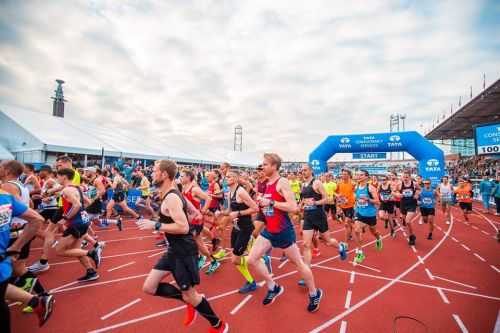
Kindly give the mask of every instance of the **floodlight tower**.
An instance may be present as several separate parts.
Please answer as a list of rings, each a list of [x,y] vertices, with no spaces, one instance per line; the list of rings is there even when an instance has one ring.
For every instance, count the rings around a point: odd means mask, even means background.
[[[53,116],[58,117],[64,118],[64,104],[67,100],[64,99],[63,89],[62,88],[62,84],[64,84],[64,80],[58,79],[56,81],[58,85],[55,91],[55,96],[50,98],[54,99],[53,104]]]
[[[390,115],[390,132],[394,132],[405,131],[405,120],[407,116],[406,114],[402,114],[396,113]],[[393,158],[393,154],[391,151],[390,156],[391,161]],[[404,161],[404,151],[403,154],[402,158]],[[400,154],[396,155],[399,156],[399,155]]]
[[[242,145],[243,133],[243,129],[241,125],[237,125],[234,129],[234,151],[242,151]]]

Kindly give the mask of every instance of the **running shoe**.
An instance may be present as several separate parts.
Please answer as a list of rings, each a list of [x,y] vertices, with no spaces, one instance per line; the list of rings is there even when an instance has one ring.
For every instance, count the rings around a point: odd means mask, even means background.
[[[381,251],[383,247],[383,245],[382,238],[380,237],[376,239],[376,241],[375,246],[378,251]]]
[[[226,255],[226,251],[224,249],[220,249],[218,252],[213,255],[213,257],[219,260],[223,259]]]
[[[444,222],[448,225],[450,224],[450,221],[448,221]]]
[[[263,305],[269,305],[273,303],[277,297],[281,295],[284,291],[284,287],[276,284],[273,290],[268,290],[266,296],[263,301]]]
[[[302,287],[305,287],[306,285],[304,279],[300,279],[298,282],[298,285]]]
[[[81,282],[85,282],[97,280],[99,277],[99,276],[95,270],[87,270],[86,274],[83,276],[77,279],[77,281]]]
[[[223,322],[221,322],[220,326],[216,328],[217,327],[210,327],[208,331],[208,333],[228,333],[229,331],[229,326],[227,323]]]
[[[269,273],[269,274],[273,274],[271,259],[269,255],[264,255],[263,258],[264,262]]]
[[[221,263],[216,260],[212,260],[206,272],[207,275],[210,275],[214,273],[221,265]]]
[[[355,257],[354,262],[358,264],[362,263],[364,260],[366,256],[365,256],[363,252],[358,252]]]
[[[411,246],[415,245],[416,240],[416,236],[414,235],[410,235],[409,237],[409,241],[408,244]]]
[[[340,242],[338,247],[340,258],[341,260],[345,260],[347,259],[347,255],[348,245],[346,243],[342,242]]]
[[[285,253],[283,253],[279,260],[281,261],[279,262],[283,262],[287,260],[288,259]]]
[[[320,302],[323,296],[323,292],[322,289],[318,288],[315,296],[310,296],[309,299],[309,303],[307,309],[308,311],[312,313],[318,310],[320,305]]]
[[[42,264],[40,263],[42,262],[38,261],[28,267],[28,270],[33,273],[37,273],[47,271],[50,267],[48,263]]]
[[[119,231],[123,231],[123,222],[120,216],[117,220],[117,224],[116,224]]]
[[[183,324],[187,327],[192,325],[195,321],[197,317],[197,312],[193,306],[192,304],[187,303],[186,314],[185,319]]]
[[[34,287],[38,279],[39,278],[34,277],[32,278],[26,278],[25,281],[24,285],[18,287],[29,293],[32,293]]]
[[[34,312],[34,310],[31,306],[27,306],[22,309],[22,313],[29,314]]]
[[[313,248],[312,252],[312,256],[315,257],[319,257],[321,254],[319,248]]]
[[[88,252],[89,257],[94,261],[96,268],[97,268],[100,266],[102,258],[102,245],[101,245],[98,243],[97,247],[96,247]]]
[[[428,235],[427,239],[430,240],[434,239],[433,238],[432,232],[431,231]]]
[[[253,283],[246,282],[243,287],[240,288],[239,291],[240,294],[244,294],[255,291],[257,289],[257,285],[255,281],[251,282]]]
[[[44,296],[39,296],[39,301],[38,306],[34,308],[34,311],[37,315],[39,319],[39,327],[42,327],[50,317],[53,311],[54,299],[55,298],[51,295],[42,295]]]
[[[198,258],[198,269],[203,269],[201,268],[205,265],[206,261],[207,258],[205,256],[201,255]]]

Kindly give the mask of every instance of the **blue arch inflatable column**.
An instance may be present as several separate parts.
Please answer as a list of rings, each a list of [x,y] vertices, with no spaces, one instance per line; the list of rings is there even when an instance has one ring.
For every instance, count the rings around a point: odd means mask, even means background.
[[[442,150],[415,131],[407,132],[377,133],[371,134],[349,135],[337,135],[328,137],[314,150],[309,154],[309,162],[316,174],[327,171],[327,161],[334,155],[338,153],[381,152],[394,152],[403,151],[407,152],[415,158],[419,164],[419,174],[425,179],[430,179],[433,185],[439,184],[441,178],[445,173],[444,155]]]

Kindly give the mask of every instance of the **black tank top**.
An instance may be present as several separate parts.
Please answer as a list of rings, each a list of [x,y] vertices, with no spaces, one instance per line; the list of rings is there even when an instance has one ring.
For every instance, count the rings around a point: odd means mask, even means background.
[[[182,256],[188,256],[197,255],[198,249],[196,244],[190,231],[186,234],[174,234],[164,233],[169,243],[168,249],[168,253],[173,255]],[[171,193],[178,195],[182,202],[184,214],[186,215],[186,219],[188,218],[187,213],[187,204],[181,193],[174,189],[172,189],[164,196],[163,200]],[[165,224],[171,224],[175,223],[171,217],[163,214],[160,208],[159,222]]]
[[[379,187],[379,196],[381,200],[385,202],[393,200],[392,199],[392,191],[391,186],[389,183],[387,189],[385,189],[383,188],[383,184],[380,184]]]
[[[403,201],[405,203],[416,203],[416,199],[414,198],[415,192],[415,188],[414,183],[415,182],[411,181],[409,186],[406,186],[404,182],[404,180],[401,185],[401,192],[402,196],[401,201]]]
[[[312,198],[316,201],[322,200],[320,199],[322,198],[321,194],[316,192],[313,187],[313,184],[315,180],[315,178],[313,178],[310,183],[306,184],[302,187],[301,194],[301,198],[303,199]]]
[[[232,194],[230,200],[230,208],[233,212],[245,210],[249,208],[244,202],[237,202],[237,193],[241,186],[242,185],[238,185],[236,189]],[[250,215],[243,215],[239,217],[238,218],[238,226],[244,228],[253,226],[252,220]]]

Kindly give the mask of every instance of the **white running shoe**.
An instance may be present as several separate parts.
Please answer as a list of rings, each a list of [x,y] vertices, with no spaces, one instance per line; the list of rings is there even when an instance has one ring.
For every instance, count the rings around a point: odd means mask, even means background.
[[[28,267],[28,271],[32,272],[33,273],[37,273],[47,271],[50,267],[48,263],[42,264],[41,265],[40,261],[38,261]]]

